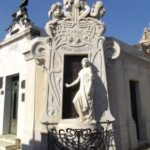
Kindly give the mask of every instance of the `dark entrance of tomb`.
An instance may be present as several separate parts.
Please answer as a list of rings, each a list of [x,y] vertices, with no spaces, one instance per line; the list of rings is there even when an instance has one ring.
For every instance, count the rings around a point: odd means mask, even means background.
[[[66,55],[64,58],[64,84],[66,83],[70,83],[74,81],[78,76],[78,74],[82,67],[81,65],[81,61],[84,57],[88,57],[88,55]],[[73,102],[72,102],[75,95],[79,88],[79,84],[75,86],[70,88],[66,88],[64,85],[63,96],[63,101],[62,118],[64,119],[73,118],[77,118],[78,116],[78,115],[73,105]]]
[[[7,117],[7,118],[4,124],[5,126],[5,133],[14,134],[16,135],[17,133],[17,127],[18,111],[18,101],[19,85],[19,75],[17,74],[18,75],[14,75],[6,77],[6,87],[5,104],[5,117]]]
[[[10,122],[10,133],[12,134],[16,134],[17,132],[17,125],[18,111],[18,99],[19,85],[19,78],[18,76],[13,78],[12,79],[12,84],[11,99],[11,107]]]
[[[139,82],[137,81],[130,80],[129,82],[130,88],[130,92],[131,104],[131,108],[132,116],[136,126],[137,138],[139,142],[144,141],[145,141],[146,138],[144,137],[146,137],[145,132],[145,127],[143,126],[144,124],[142,122],[141,104],[140,93],[139,86]]]

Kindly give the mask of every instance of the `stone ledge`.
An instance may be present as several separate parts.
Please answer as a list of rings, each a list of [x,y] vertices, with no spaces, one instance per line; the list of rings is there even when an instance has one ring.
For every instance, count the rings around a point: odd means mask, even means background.
[[[16,150],[20,148],[20,144],[18,143],[19,144],[14,144],[5,142],[1,142],[0,140],[0,150]]]
[[[0,135],[0,150],[16,150],[20,149],[20,139],[15,136],[16,135],[7,134],[5,135]]]
[[[0,138],[0,142],[4,142],[14,144],[19,144],[20,143],[20,139],[18,139],[15,135],[7,134],[5,135],[1,135]]]
[[[18,33],[13,35],[8,38],[6,38],[2,41],[0,41],[0,48],[1,48],[9,44],[15,42],[13,41],[17,41],[23,38],[28,36],[29,34],[32,38],[32,36],[35,37],[33,36],[37,37],[35,36],[40,36],[41,32],[39,28],[35,26],[31,25],[32,26],[29,26],[23,29],[19,32]],[[30,39],[32,39],[31,37]]]

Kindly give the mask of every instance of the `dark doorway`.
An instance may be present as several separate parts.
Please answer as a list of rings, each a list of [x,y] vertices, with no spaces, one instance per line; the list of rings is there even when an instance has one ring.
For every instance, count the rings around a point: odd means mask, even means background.
[[[130,85],[130,90],[131,106],[132,116],[135,122],[137,134],[137,138],[140,142],[142,140],[141,137],[141,132],[140,134],[141,126],[141,120],[142,122],[141,115],[141,106],[140,99],[139,86],[139,82],[137,81],[133,81],[131,80],[129,81]]]
[[[78,76],[78,74],[82,67],[81,64],[81,60],[85,57],[87,57],[87,55],[70,55],[72,56],[68,55],[70,56],[65,56],[64,59],[64,84],[66,83],[70,83],[74,81]],[[63,102],[62,117],[63,119],[74,118],[78,117],[78,115],[73,105],[72,101],[76,93],[79,88],[79,85],[75,85],[77,86],[69,88],[64,87],[63,94]]]
[[[18,111],[18,99],[19,85],[19,77],[17,76],[18,77],[13,77],[12,79],[12,83],[11,98],[11,106],[10,121],[10,133],[12,134],[16,134],[17,132],[17,125]]]
[[[5,110],[4,110],[5,112],[4,117],[6,118],[4,122],[4,134],[15,134],[16,136],[17,132],[17,127],[18,111],[18,101],[19,85],[19,75],[17,74],[18,75],[14,75],[6,77],[6,81],[5,98]]]

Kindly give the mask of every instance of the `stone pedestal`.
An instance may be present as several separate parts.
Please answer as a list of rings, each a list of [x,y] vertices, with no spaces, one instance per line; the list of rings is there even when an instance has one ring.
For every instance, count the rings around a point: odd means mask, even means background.
[[[97,122],[93,123],[84,123],[80,121],[78,120],[80,119],[65,119],[61,121],[60,121],[57,127],[57,131],[58,130],[62,129],[65,130],[69,128],[74,129],[89,129],[93,130],[96,129],[100,130],[101,129],[100,124],[96,123]]]

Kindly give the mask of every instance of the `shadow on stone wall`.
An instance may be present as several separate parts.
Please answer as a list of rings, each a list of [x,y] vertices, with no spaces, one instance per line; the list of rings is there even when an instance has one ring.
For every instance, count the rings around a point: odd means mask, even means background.
[[[104,84],[108,84],[106,83],[102,83],[105,82],[105,79],[100,79],[103,78],[102,74],[104,72],[99,72],[96,66],[92,65],[92,67],[94,74],[94,80],[97,82],[94,82],[95,91],[94,102],[94,106],[96,111],[95,113],[97,122],[98,122],[102,119],[107,120],[109,121],[107,122],[108,121],[101,123],[109,128],[109,126],[112,126],[112,129],[107,131],[106,135],[107,141],[106,146],[107,148],[110,147],[113,149],[120,149],[118,143],[120,142],[118,138],[119,129],[117,125],[116,124],[116,120],[112,122],[111,121],[112,118],[105,118],[105,115],[104,115],[107,110],[110,109],[110,113],[115,117],[114,115],[114,111],[115,107],[111,105],[110,99],[108,99],[109,97],[109,92],[106,88]],[[108,117],[107,115],[106,117]]]
[[[48,135],[45,133],[41,133],[41,141],[37,141],[31,140],[30,141],[28,145],[24,144],[22,144],[22,150],[48,150]]]
[[[108,108],[108,102],[107,91],[101,78],[99,77],[102,76],[102,72],[99,72],[97,68],[93,65],[92,64],[92,68],[94,75],[94,109],[96,110],[95,113],[96,119],[98,123],[100,121],[103,114]],[[109,118],[108,119],[109,121]]]

